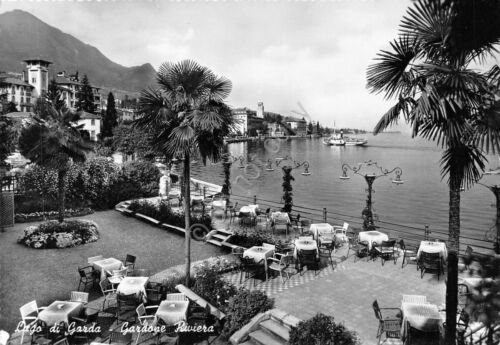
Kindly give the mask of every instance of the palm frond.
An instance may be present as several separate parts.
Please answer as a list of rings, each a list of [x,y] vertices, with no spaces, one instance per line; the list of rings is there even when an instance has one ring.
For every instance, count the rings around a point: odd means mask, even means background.
[[[402,36],[390,43],[393,51],[382,51],[377,54],[376,63],[369,66],[367,70],[367,88],[372,92],[376,93],[385,92],[385,99],[390,98],[397,93],[402,93],[411,87],[413,80],[411,72],[408,69],[412,61],[418,54],[417,41],[407,36]]]
[[[408,106],[408,103],[411,103],[413,100],[409,98],[400,98],[398,102],[393,106],[389,110],[389,111],[385,113],[376,125],[373,131],[374,135],[378,134],[384,130],[397,123],[401,114],[405,114],[405,112]]]
[[[452,11],[450,6],[443,1],[427,0],[419,0],[414,3],[414,8],[410,7],[400,23],[400,30],[403,35],[407,35],[420,43],[421,48],[425,50],[428,56],[432,58],[439,58],[442,54],[444,48],[450,33],[451,15]]]
[[[163,144],[165,151],[169,154],[173,156],[181,155],[182,156],[192,151],[192,146],[196,139],[196,130],[192,127],[186,121],[172,130],[169,136],[168,141]]]
[[[218,77],[211,73],[208,76],[208,77],[205,85],[208,91],[208,100],[211,101],[221,102],[228,97],[231,92],[232,88],[232,82],[228,79],[224,77]]]
[[[476,119],[474,135],[472,140],[473,144],[485,152],[494,154],[500,152],[500,101],[497,100],[487,108],[480,113]]]
[[[465,189],[469,189],[472,185],[480,180],[484,171],[487,160],[481,151],[476,147],[464,144],[463,144],[447,148],[444,152],[440,162],[441,166],[441,174],[443,179],[448,176],[447,184],[451,185],[455,184],[460,186]]]
[[[178,116],[170,100],[159,90],[150,88],[141,91],[141,95],[139,101],[139,108],[138,110],[141,116],[133,122],[133,126],[148,129],[168,126],[169,122]]]

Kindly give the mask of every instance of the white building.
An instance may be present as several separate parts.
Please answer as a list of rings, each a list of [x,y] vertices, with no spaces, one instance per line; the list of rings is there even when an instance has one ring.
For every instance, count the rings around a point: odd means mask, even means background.
[[[80,119],[77,124],[82,126],[81,130],[88,131],[90,140],[97,141],[101,132],[101,124],[102,120],[100,115],[94,114],[89,113],[84,111],[79,111]]]

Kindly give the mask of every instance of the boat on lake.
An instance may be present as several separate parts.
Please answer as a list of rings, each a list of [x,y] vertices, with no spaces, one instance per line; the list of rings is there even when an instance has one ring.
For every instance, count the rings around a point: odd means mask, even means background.
[[[328,138],[323,140],[323,143],[330,146],[345,146],[346,144],[346,140],[340,135],[338,135],[334,134]]]
[[[365,138],[346,137],[344,137],[346,147],[347,146],[365,146],[368,142],[369,141]]]

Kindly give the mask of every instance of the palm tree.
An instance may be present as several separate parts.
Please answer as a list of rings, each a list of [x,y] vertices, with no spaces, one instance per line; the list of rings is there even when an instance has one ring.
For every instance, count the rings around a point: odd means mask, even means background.
[[[229,133],[233,123],[230,110],[223,100],[229,95],[232,85],[228,79],[217,76],[207,68],[202,66],[191,60],[184,60],[177,63],[165,63],[161,65],[157,74],[158,89],[150,88],[142,91],[139,103],[139,111],[143,116],[135,122],[135,125],[157,133],[154,141],[156,146],[164,152],[166,157],[182,157],[184,164],[183,179],[184,183],[185,243],[186,285],[189,285],[190,269],[190,160],[192,155],[199,155],[205,165],[207,158],[217,162],[222,156],[224,143],[222,138]]]
[[[31,123],[23,128],[19,140],[19,145],[20,153],[33,162],[44,167],[57,170],[58,174],[58,221],[63,223],[65,208],[65,177],[73,161],[74,162],[83,162],[86,158],[86,153],[92,150],[92,145],[83,138],[80,131],[80,127],[75,124],[79,120],[79,116],[68,109],[65,104],[58,101],[59,96],[55,95],[53,99],[46,99],[42,98],[38,100],[34,110],[36,115]]]
[[[483,175],[486,159],[483,153],[499,151],[500,123],[498,103],[493,92],[498,88],[499,70],[496,66],[488,70],[477,70],[495,50],[500,40],[500,2],[483,0],[419,0],[408,10],[401,22],[399,36],[390,43],[392,49],[379,52],[377,61],[367,69],[367,86],[371,92],[385,93],[386,98],[397,98],[397,102],[380,120],[374,130],[374,135],[396,123],[401,116],[412,128],[412,136],[421,136],[436,143],[444,149],[441,161],[442,177],[448,176],[449,196],[449,246],[446,303],[447,344],[455,344],[457,301],[458,257],[460,233],[460,193],[462,188],[469,188]]]

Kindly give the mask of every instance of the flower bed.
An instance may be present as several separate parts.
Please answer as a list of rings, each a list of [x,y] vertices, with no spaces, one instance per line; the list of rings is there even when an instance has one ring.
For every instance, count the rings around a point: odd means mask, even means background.
[[[163,201],[158,204],[143,200],[133,200],[127,209],[135,213],[139,213],[157,220],[164,223],[182,228],[185,228],[185,218],[183,212],[174,212],[167,202]],[[191,215],[191,224],[202,224],[209,232],[212,228],[212,218],[208,215],[197,216]]]
[[[246,248],[249,248],[255,246],[260,246],[265,243],[276,245],[287,245],[291,241],[284,241],[278,237],[263,231],[258,230],[256,231],[249,231],[241,230],[234,233],[228,240],[229,243]]]
[[[57,221],[48,221],[36,226],[29,226],[24,230],[24,234],[18,239],[18,243],[23,244],[29,247],[39,249],[66,248],[93,242],[97,241],[99,238],[98,228],[97,224],[91,221],[83,220],[68,220],[61,223]]]
[[[50,211],[46,212],[38,212],[26,213],[15,213],[15,223],[20,223],[40,221],[47,219],[49,220],[53,219],[57,219],[59,213],[56,211]],[[65,209],[65,217],[73,217],[82,216],[94,213],[93,209],[87,208],[81,209]]]

